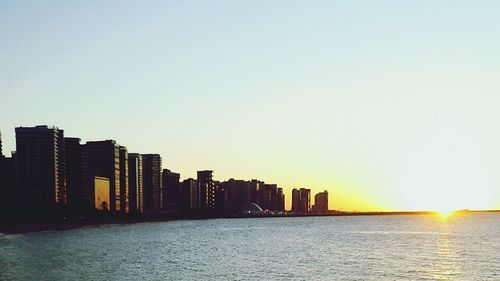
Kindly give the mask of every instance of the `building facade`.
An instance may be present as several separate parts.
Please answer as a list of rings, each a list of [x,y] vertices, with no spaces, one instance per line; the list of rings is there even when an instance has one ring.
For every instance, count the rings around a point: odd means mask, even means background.
[[[106,140],[102,141],[92,141],[85,144],[85,150],[87,157],[89,179],[96,177],[103,177],[109,179],[109,190],[110,194],[109,203],[109,210],[112,212],[119,212],[120,210],[120,148],[114,140]],[[92,198],[94,197],[95,190],[91,190]],[[92,209],[94,206],[93,201],[92,203]]]
[[[129,173],[128,164],[129,164],[128,159],[128,152],[125,146],[119,146],[119,153],[120,187],[120,212],[125,213],[129,213],[129,176],[128,171]]]
[[[208,214],[215,211],[216,203],[216,193],[215,184],[213,180],[213,171],[209,170],[197,171],[197,180],[199,184],[200,188],[200,209],[204,212]]]
[[[185,213],[194,214],[199,214],[200,210],[200,186],[197,180],[190,178],[183,181],[182,186],[182,192],[181,192],[183,199],[183,208],[182,208]]]
[[[66,193],[65,176],[65,154],[64,131],[55,127],[49,128],[46,126],[37,126],[35,127],[19,127],[15,129],[16,135],[16,146],[19,194],[22,204],[26,207],[42,210],[46,207],[65,205],[67,197]]]
[[[162,160],[159,154],[142,154],[143,166],[143,205],[144,211],[149,213],[154,212],[159,212],[162,207],[161,180],[162,180],[161,173]]]
[[[315,196],[313,211],[315,213],[320,214],[324,214],[328,213],[328,193],[326,190],[323,192],[317,193]]]
[[[128,165],[129,193],[129,211],[132,213],[143,213],[143,169],[142,156],[137,153],[129,153],[128,161]]]
[[[88,168],[84,146],[80,144],[80,138],[65,138],[66,174],[67,196],[67,202],[69,207],[76,212],[81,212],[87,209],[88,203],[92,201],[91,189],[88,176]]]
[[[162,193],[163,211],[174,212],[181,210],[179,204],[181,199],[180,194],[180,184],[179,182],[180,178],[180,174],[171,171],[165,168],[162,173]]]

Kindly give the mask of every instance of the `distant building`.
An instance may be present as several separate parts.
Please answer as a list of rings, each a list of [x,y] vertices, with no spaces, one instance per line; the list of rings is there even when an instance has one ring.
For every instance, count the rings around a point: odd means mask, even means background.
[[[128,171],[129,185],[129,211],[132,213],[143,213],[143,171],[142,156],[137,153],[129,153],[128,163],[129,173]]]
[[[161,185],[161,171],[162,162],[161,158],[159,154],[142,154],[143,166],[143,198],[144,212],[159,212],[162,206]]]
[[[306,214],[310,213],[311,209],[311,190],[305,188],[295,189],[295,187],[292,191],[292,211],[296,214]]]
[[[299,212],[300,206],[300,190],[295,188],[293,189],[292,190],[292,212],[296,214],[300,213]]]
[[[85,150],[87,155],[88,171],[90,179],[96,177],[104,177],[109,179],[110,184],[109,193],[110,191],[109,206],[109,210],[112,212],[120,212],[120,189],[121,191],[120,182],[120,148],[114,140],[105,140],[103,141],[93,141],[85,143]],[[95,190],[92,190],[92,194],[94,194]]]
[[[120,146],[119,149],[120,153],[119,157],[120,161],[119,166],[120,164],[120,212],[125,213],[129,213],[129,176],[128,171],[129,173],[128,166],[129,162],[128,161],[128,152],[125,146]]]
[[[300,198],[299,213],[304,214],[306,214],[310,212],[311,210],[311,191],[310,189],[302,188],[300,190]]]
[[[255,179],[252,179],[250,182],[250,202],[255,203],[258,205],[260,204],[260,197],[259,199],[260,188],[264,183]]]
[[[224,182],[214,181],[214,182],[216,189],[216,210],[217,214],[222,215],[229,213],[230,206],[229,197],[229,187],[227,183],[228,182]]]
[[[215,203],[216,197],[216,192],[215,185],[213,179],[213,171],[209,170],[202,171],[197,171],[197,180],[200,186],[200,208],[203,212],[210,213],[215,211],[216,201]]]
[[[0,157],[0,213],[10,215],[16,214],[18,210],[17,208],[18,203],[17,182],[17,169],[16,154],[12,152],[12,157]]]
[[[183,181],[182,186],[182,192],[184,204],[183,205],[183,210],[187,213],[198,214],[200,210],[200,186],[197,180],[190,178]]]
[[[46,126],[38,126],[34,127],[19,127],[15,129],[16,135],[16,140],[19,194],[25,206],[41,210],[47,207],[58,205],[64,205],[66,201],[65,168],[65,163],[64,132],[56,127],[50,128]]]
[[[260,188],[260,202],[259,206],[264,210],[272,211],[276,209],[278,205],[278,189],[276,184],[268,184],[264,183]]]
[[[326,190],[323,192],[321,192],[315,195],[315,203],[313,209],[314,213],[320,214],[324,214],[328,213],[328,193]]]
[[[278,188],[277,196],[278,198],[278,204],[276,209],[274,210],[277,211],[281,212],[285,211],[285,196],[283,192],[283,188]]]
[[[92,182],[93,188],[95,192],[94,208],[97,210],[104,211],[109,211],[110,209],[109,205],[110,199],[110,186],[111,186],[109,178],[94,176]]]
[[[242,180],[229,179],[228,181],[222,183],[223,188],[227,193],[227,202],[226,200],[227,207],[226,212],[231,214],[235,214],[239,212],[241,208],[245,203],[249,203],[250,197],[250,182]]]
[[[66,174],[67,196],[67,202],[69,207],[74,211],[80,212],[88,208],[89,204],[93,200],[90,182],[88,176],[88,166],[86,158],[86,154],[84,151],[84,146],[80,144],[80,138],[65,138]]]
[[[167,169],[164,169],[162,175],[162,181],[163,211],[179,211],[180,195],[180,185],[179,187],[180,173],[175,173]]]

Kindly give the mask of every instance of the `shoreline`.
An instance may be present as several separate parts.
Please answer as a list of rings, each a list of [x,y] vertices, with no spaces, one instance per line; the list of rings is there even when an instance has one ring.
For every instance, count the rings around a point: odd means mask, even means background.
[[[18,223],[14,222],[0,225],[0,234],[16,234],[31,233],[47,231],[62,231],[76,229],[88,226],[111,225],[117,225],[132,224],[150,222],[163,222],[172,221],[195,220],[226,219],[236,219],[257,218],[261,219],[272,218],[316,217],[367,216],[388,216],[435,215],[439,212],[427,211],[390,211],[386,212],[333,212],[326,214],[304,214],[300,215],[292,214],[281,214],[253,216],[212,216],[208,217],[196,216],[183,216],[161,215],[142,216],[120,217],[82,218],[84,219],[64,219],[40,221],[24,222]],[[453,213],[461,214],[468,213],[499,213],[500,210],[461,210]]]

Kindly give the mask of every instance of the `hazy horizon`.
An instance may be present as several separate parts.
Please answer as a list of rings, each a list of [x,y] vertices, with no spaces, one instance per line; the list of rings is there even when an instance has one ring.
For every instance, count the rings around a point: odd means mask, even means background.
[[[286,194],[286,207],[290,208],[291,188],[308,187],[315,193],[325,190],[330,191],[330,208],[346,210],[413,210],[500,209],[500,112],[499,51],[500,45],[500,1],[421,1],[413,3],[390,1],[330,2],[283,1],[203,2],[199,1],[103,2],[54,2],[47,3],[0,2],[0,125],[4,155],[15,149],[15,126],[54,125],[64,130],[67,137],[79,137],[83,141],[113,139],[133,152],[162,154],[164,168],[180,173],[182,179],[196,176],[196,170],[211,169],[218,180],[256,178],[283,187]]]

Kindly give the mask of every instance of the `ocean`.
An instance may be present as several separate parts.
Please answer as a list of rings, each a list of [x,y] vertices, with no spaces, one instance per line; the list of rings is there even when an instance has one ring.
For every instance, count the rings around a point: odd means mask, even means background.
[[[442,218],[432,215],[312,217],[224,219],[195,220],[112,225],[89,226],[71,230],[16,234],[0,234],[0,280],[350,280],[500,280],[500,213],[469,213]]]

